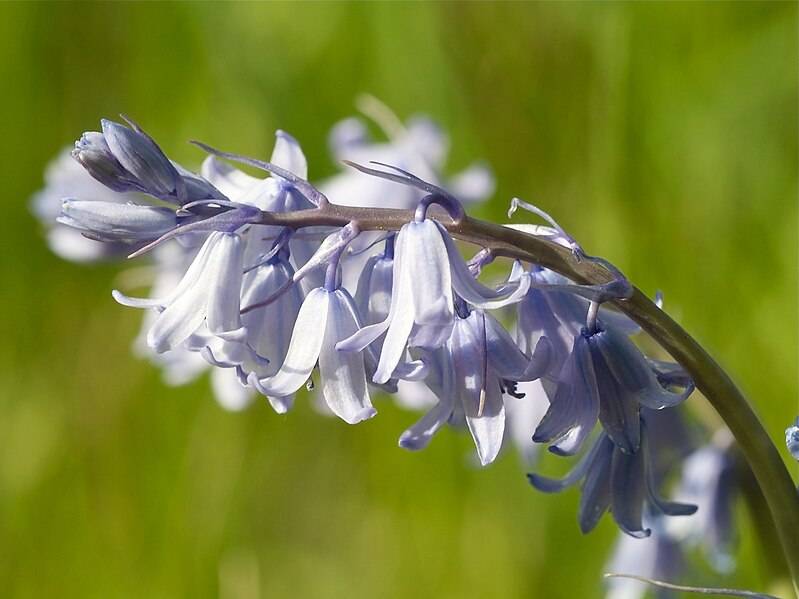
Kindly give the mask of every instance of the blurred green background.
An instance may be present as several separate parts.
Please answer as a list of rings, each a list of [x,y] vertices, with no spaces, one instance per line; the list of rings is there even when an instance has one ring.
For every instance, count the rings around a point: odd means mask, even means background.
[[[3,193],[0,376],[0,594],[5,597],[601,597],[600,574],[616,531],[609,518],[587,538],[577,531],[577,490],[553,497],[533,492],[518,456],[509,451],[487,470],[474,467],[469,436],[444,430],[422,454],[397,449],[396,438],[417,417],[382,400],[378,418],[354,427],[317,415],[303,399],[287,417],[275,415],[263,400],[245,413],[227,414],[214,403],[205,380],[177,390],[164,387],[157,371],[129,353],[142,313],[116,305],[109,295],[121,267],[66,264],[50,254],[26,202],[42,184],[42,169],[60,148],[122,111],[136,119],[176,161],[197,166],[204,155],[184,142],[191,137],[247,155],[268,157],[277,127],[296,135],[308,156],[312,180],[337,172],[326,147],[327,130],[336,120],[353,114],[356,95],[370,91],[404,118],[419,112],[432,115],[452,136],[451,173],[479,157],[491,162],[499,182],[494,200],[474,214],[501,221],[512,195],[541,205],[592,252],[610,259],[647,293],[664,290],[667,309],[715,355],[748,394],[777,443],[799,410],[797,399],[797,6],[796,2],[459,4],[87,3],[0,4],[0,59]],[[739,573],[723,583],[764,590],[769,586],[746,519],[743,523]],[[564,466],[547,458],[549,472]]]

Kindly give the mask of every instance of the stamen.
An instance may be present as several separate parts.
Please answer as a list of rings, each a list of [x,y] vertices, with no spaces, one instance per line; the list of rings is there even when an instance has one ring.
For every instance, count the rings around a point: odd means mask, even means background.
[[[478,310],[479,317],[480,343],[482,366],[482,376],[478,410],[478,417],[482,416],[485,406],[487,392],[486,388],[487,374],[487,339],[485,317],[485,312],[482,310]]]

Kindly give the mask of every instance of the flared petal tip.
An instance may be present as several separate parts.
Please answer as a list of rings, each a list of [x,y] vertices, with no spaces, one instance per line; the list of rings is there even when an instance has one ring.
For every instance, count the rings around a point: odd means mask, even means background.
[[[398,441],[398,446],[403,449],[411,451],[418,451],[423,449],[428,445],[425,443],[419,437],[410,435],[403,433],[400,437]]]
[[[552,444],[547,448],[549,452],[560,457],[570,457],[574,455],[579,448],[575,448],[566,450],[556,444]]]
[[[485,467],[491,464],[496,458],[498,454],[498,451],[493,451],[489,454],[485,455],[480,455],[478,451],[481,466]]]
[[[533,473],[528,473],[527,475],[528,482],[536,489],[545,493],[556,493],[560,492],[565,488],[561,481]]]
[[[644,538],[648,538],[651,534],[651,529],[648,528],[646,529],[633,530],[619,525],[619,526],[624,533],[632,537],[640,539]]]
[[[276,413],[281,415],[285,414],[289,412],[292,406],[291,399],[293,399],[293,396],[283,397],[267,397],[268,401]]]
[[[356,424],[363,421],[373,418],[377,414],[377,410],[373,407],[370,406],[362,409],[356,413],[353,417],[351,421],[348,421],[349,424]]]
[[[225,331],[213,332],[215,336],[229,342],[240,343],[246,342],[247,338],[247,327],[241,327],[234,330],[229,331]]]

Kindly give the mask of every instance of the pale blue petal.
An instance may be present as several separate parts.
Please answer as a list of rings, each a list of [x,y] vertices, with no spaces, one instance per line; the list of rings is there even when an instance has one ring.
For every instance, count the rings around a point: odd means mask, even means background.
[[[394,267],[396,275],[392,292],[391,309],[388,317],[385,322],[364,328],[370,330],[370,334],[358,333],[366,338],[374,334],[372,340],[378,336],[382,330],[388,329],[383,344],[377,369],[373,378],[374,382],[382,384],[389,380],[394,370],[404,355],[408,339],[412,329],[415,311],[412,282],[407,264],[409,257],[406,253],[407,241],[407,236],[401,233],[406,230],[405,225],[396,240]]]
[[[558,493],[576,484],[580,481],[584,479],[589,469],[593,464],[597,454],[603,447],[601,443],[597,442],[591,448],[578,462],[570,472],[565,477],[558,479],[551,478],[532,473],[527,475],[530,483],[537,489],[543,492],[550,493]]]
[[[591,348],[594,370],[596,377],[600,404],[599,419],[606,434],[622,452],[630,454],[638,451],[641,442],[640,405],[634,397],[621,388],[607,365],[604,354],[598,349],[598,335],[588,337],[588,343]]]
[[[171,194],[175,192],[179,176],[174,167],[161,150],[152,140],[141,134],[115,122],[103,119],[101,123],[105,140],[113,154],[120,164],[138,180],[142,182],[148,191],[154,191],[158,196]]]
[[[294,393],[303,386],[308,379],[319,356],[328,323],[329,293],[322,289],[314,289],[305,299],[298,314],[286,358],[275,376],[260,381],[259,390],[266,395],[272,397],[286,396]]]
[[[276,134],[276,142],[270,160],[272,164],[286,170],[303,179],[307,179],[307,161],[298,142],[291,135],[279,129]]]
[[[795,424],[787,428],[785,432],[786,445],[791,455],[797,460],[799,460],[799,418],[797,418]]]
[[[207,291],[203,287],[201,278],[160,313],[149,330],[147,336],[147,343],[155,352],[160,353],[170,350],[179,345],[183,342],[202,325],[205,319],[208,299]]]
[[[372,406],[368,392],[363,354],[354,352],[340,352],[335,347],[337,342],[351,334],[358,326],[356,321],[352,316],[352,299],[345,290],[339,289],[330,294],[326,328],[319,356],[319,367],[322,392],[326,402],[332,412],[348,423],[354,424],[374,416],[377,412]]]
[[[449,321],[444,324],[438,325],[429,324],[423,325],[414,324],[408,337],[407,346],[419,348],[431,351],[445,344],[452,334],[452,328],[454,324],[455,318],[454,315]]]
[[[203,278],[208,280],[207,326],[211,333],[221,336],[226,333],[237,331],[241,329],[240,311],[240,296],[243,273],[243,261],[244,245],[240,236],[236,234],[224,233],[217,233],[219,240],[214,247],[213,254],[209,257]]]
[[[100,201],[64,199],[61,206],[61,216],[56,219],[60,223],[88,232],[106,241],[132,242],[156,239],[177,225],[177,218],[174,210],[162,207],[117,203]]]
[[[398,236],[394,259],[402,258],[398,285],[409,287],[405,290],[414,300],[414,323],[422,325],[448,325],[454,317],[454,302],[452,292],[451,273],[449,264],[450,260],[442,233],[439,230],[436,221],[425,220],[421,222],[412,222],[403,226]],[[464,261],[463,266],[468,270]]]
[[[152,299],[128,297],[117,290],[112,290],[112,295],[117,302],[126,306],[140,308],[155,308],[169,305],[186,292],[197,280],[201,276],[205,269],[214,241],[209,237],[205,242],[178,284],[173,291],[163,298],[154,298]]]
[[[503,292],[498,292],[484,286],[475,279],[453,241],[444,227],[436,221],[424,221],[435,223],[439,230],[440,237],[443,241],[451,271],[451,284],[457,294],[470,304],[480,308],[495,309],[515,303],[521,300],[529,289],[530,281],[528,276],[522,275],[515,285],[505,285],[508,289]]]
[[[611,510],[614,519],[623,531],[634,537],[647,537],[651,534],[651,529],[644,529],[642,521],[644,503],[646,496],[646,472],[643,452],[639,451],[632,454],[625,453],[616,448],[613,453],[611,476]]]
[[[248,384],[265,396],[276,413],[281,414],[287,413],[293,406],[295,397],[295,393],[291,393],[285,396],[276,396],[270,393],[270,391],[262,385],[255,372],[251,372],[247,378]]]
[[[547,339],[542,337],[536,347],[532,359],[525,356],[502,325],[491,314],[485,313],[486,344],[489,364],[502,378],[515,381],[528,381],[537,379],[547,371],[550,363],[552,352],[551,345]],[[478,330],[478,312],[475,311],[468,317],[476,334]]]
[[[501,449],[505,428],[505,419],[504,404],[498,381],[494,379],[485,381],[483,377],[484,365],[482,359],[483,354],[468,322],[460,319],[453,331],[453,360],[457,385],[456,390],[468,426],[476,445],[481,464],[485,466],[493,461]],[[481,406],[481,390],[485,387],[483,406]]]
[[[399,439],[399,446],[405,449],[414,451],[424,449],[429,443],[433,436],[442,426],[446,424],[452,412],[452,405],[451,401],[440,401],[430,410],[423,417],[402,433]]]
[[[289,291],[267,306],[250,311],[242,316],[242,324],[248,329],[248,337],[257,353],[271,361],[268,365],[244,364],[245,372],[256,371],[260,379],[276,374],[284,360],[289,347],[294,325],[303,300],[300,288],[295,285]],[[276,263],[264,265],[246,275],[246,288],[241,299],[244,305],[253,305],[266,299],[284,284],[291,280],[294,271],[283,260]]]
[[[578,521],[581,531],[585,534],[594,529],[610,505],[612,497],[611,474],[614,450],[615,446],[607,437],[603,436],[597,440],[597,450],[588,466],[586,476],[582,486],[578,512]]]
[[[673,407],[684,401],[694,389],[690,387],[681,393],[673,393],[663,388],[658,381],[655,374],[640,351],[627,336],[612,329],[607,329],[595,334],[596,346],[604,357],[608,367],[622,388],[633,394],[639,403],[651,409],[659,409]]]
[[[203,162],[201,168],[201,175],[205,179],[226,196],[235,201],[240,201],[240,198],[251,188],[262,180],[251,176],[238,169],[220,161],[215,157],[209,154]]]
[[[596,378],[591,361],[590,349],[584,337],[580,334],[575,340],[573,352],[565,365],[549,409],[536,430],[533,438],[534,442],[548,442],[557,439],[556,443],[549,450],[562,455],[572,455],[578,451],[585,439],[594,427],[599,415],[599,402]]]

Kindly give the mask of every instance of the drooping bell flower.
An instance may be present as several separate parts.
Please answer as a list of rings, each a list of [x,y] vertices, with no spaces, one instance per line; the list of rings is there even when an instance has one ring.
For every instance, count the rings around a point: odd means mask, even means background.
[[[646,410],[640,422],[641,440],[635,452],[625,452],[603,431],[589,450],[580,460],[571,472],[561,479],[550,479],[537,474],[528,474],[529,482],[540,491],[551,493],[560,492],[580,482],[581,493],[578,520],[582,533],[593,530],[605,512],[609,509],[615,521],[624,532],[635,537],[648,537],[651,531],[642,524],[646,507],[652,514],[677,515],[691,515],[697,510],[695,505],[667,501],[659,497],[658,488],[662,482],[658,475],[662,474],[652,458],[663,449],[650,444],[646,431],[646,422],[658,418],[658,411]]]
[[[572,455],[578,451],[598,420],[610,440],[623,452],[631,454],[637,451],[640,443],[640,409],[645,407],[656,410],[674,406],[685,400],[694,389],[690,381],[682,392],[676,393],[669,390],[661,383],[651,365],[626,335],[597,322],[596,331],[590,332],[584,327],[574,341],[573,348],[558,378],[558,384],[549,409],[536,430],[533,440],[537,442],[554,442],[549,450],[561,455]]]
[[[238,233],[214,232],[207,239],[192,263],[175,289],[165,297],[149,299],[130,298],[114,290],[114,298],[121,304],[133,307],[158,309],[159,314],[150,327],[147,336],[147,344],[158,353],[166,352],[182,344],[205,323],[210,333],[227,341],[243,341],[246,337],[246,330],[241,326],[240,311],[240,292],[243,273],[243,243]]]
[[[418,450],[426,447],[433,435],[447,422],[464,421],[474,440],[481,463],[486,466],[495,459],[501,448],[506,425],[503,394],[509,381],[530,381],[539,378],[547,369],[551,355],[551,345],[543,338],[532,359],[526,357],[498,321],[482,311],[475,310],[465,317],[459,317],[454,324],[451,336],[443,347],[430,355],[430,373],[426,382],[440,400],[428,413],[401,435],[399,445],[407,449]]]

